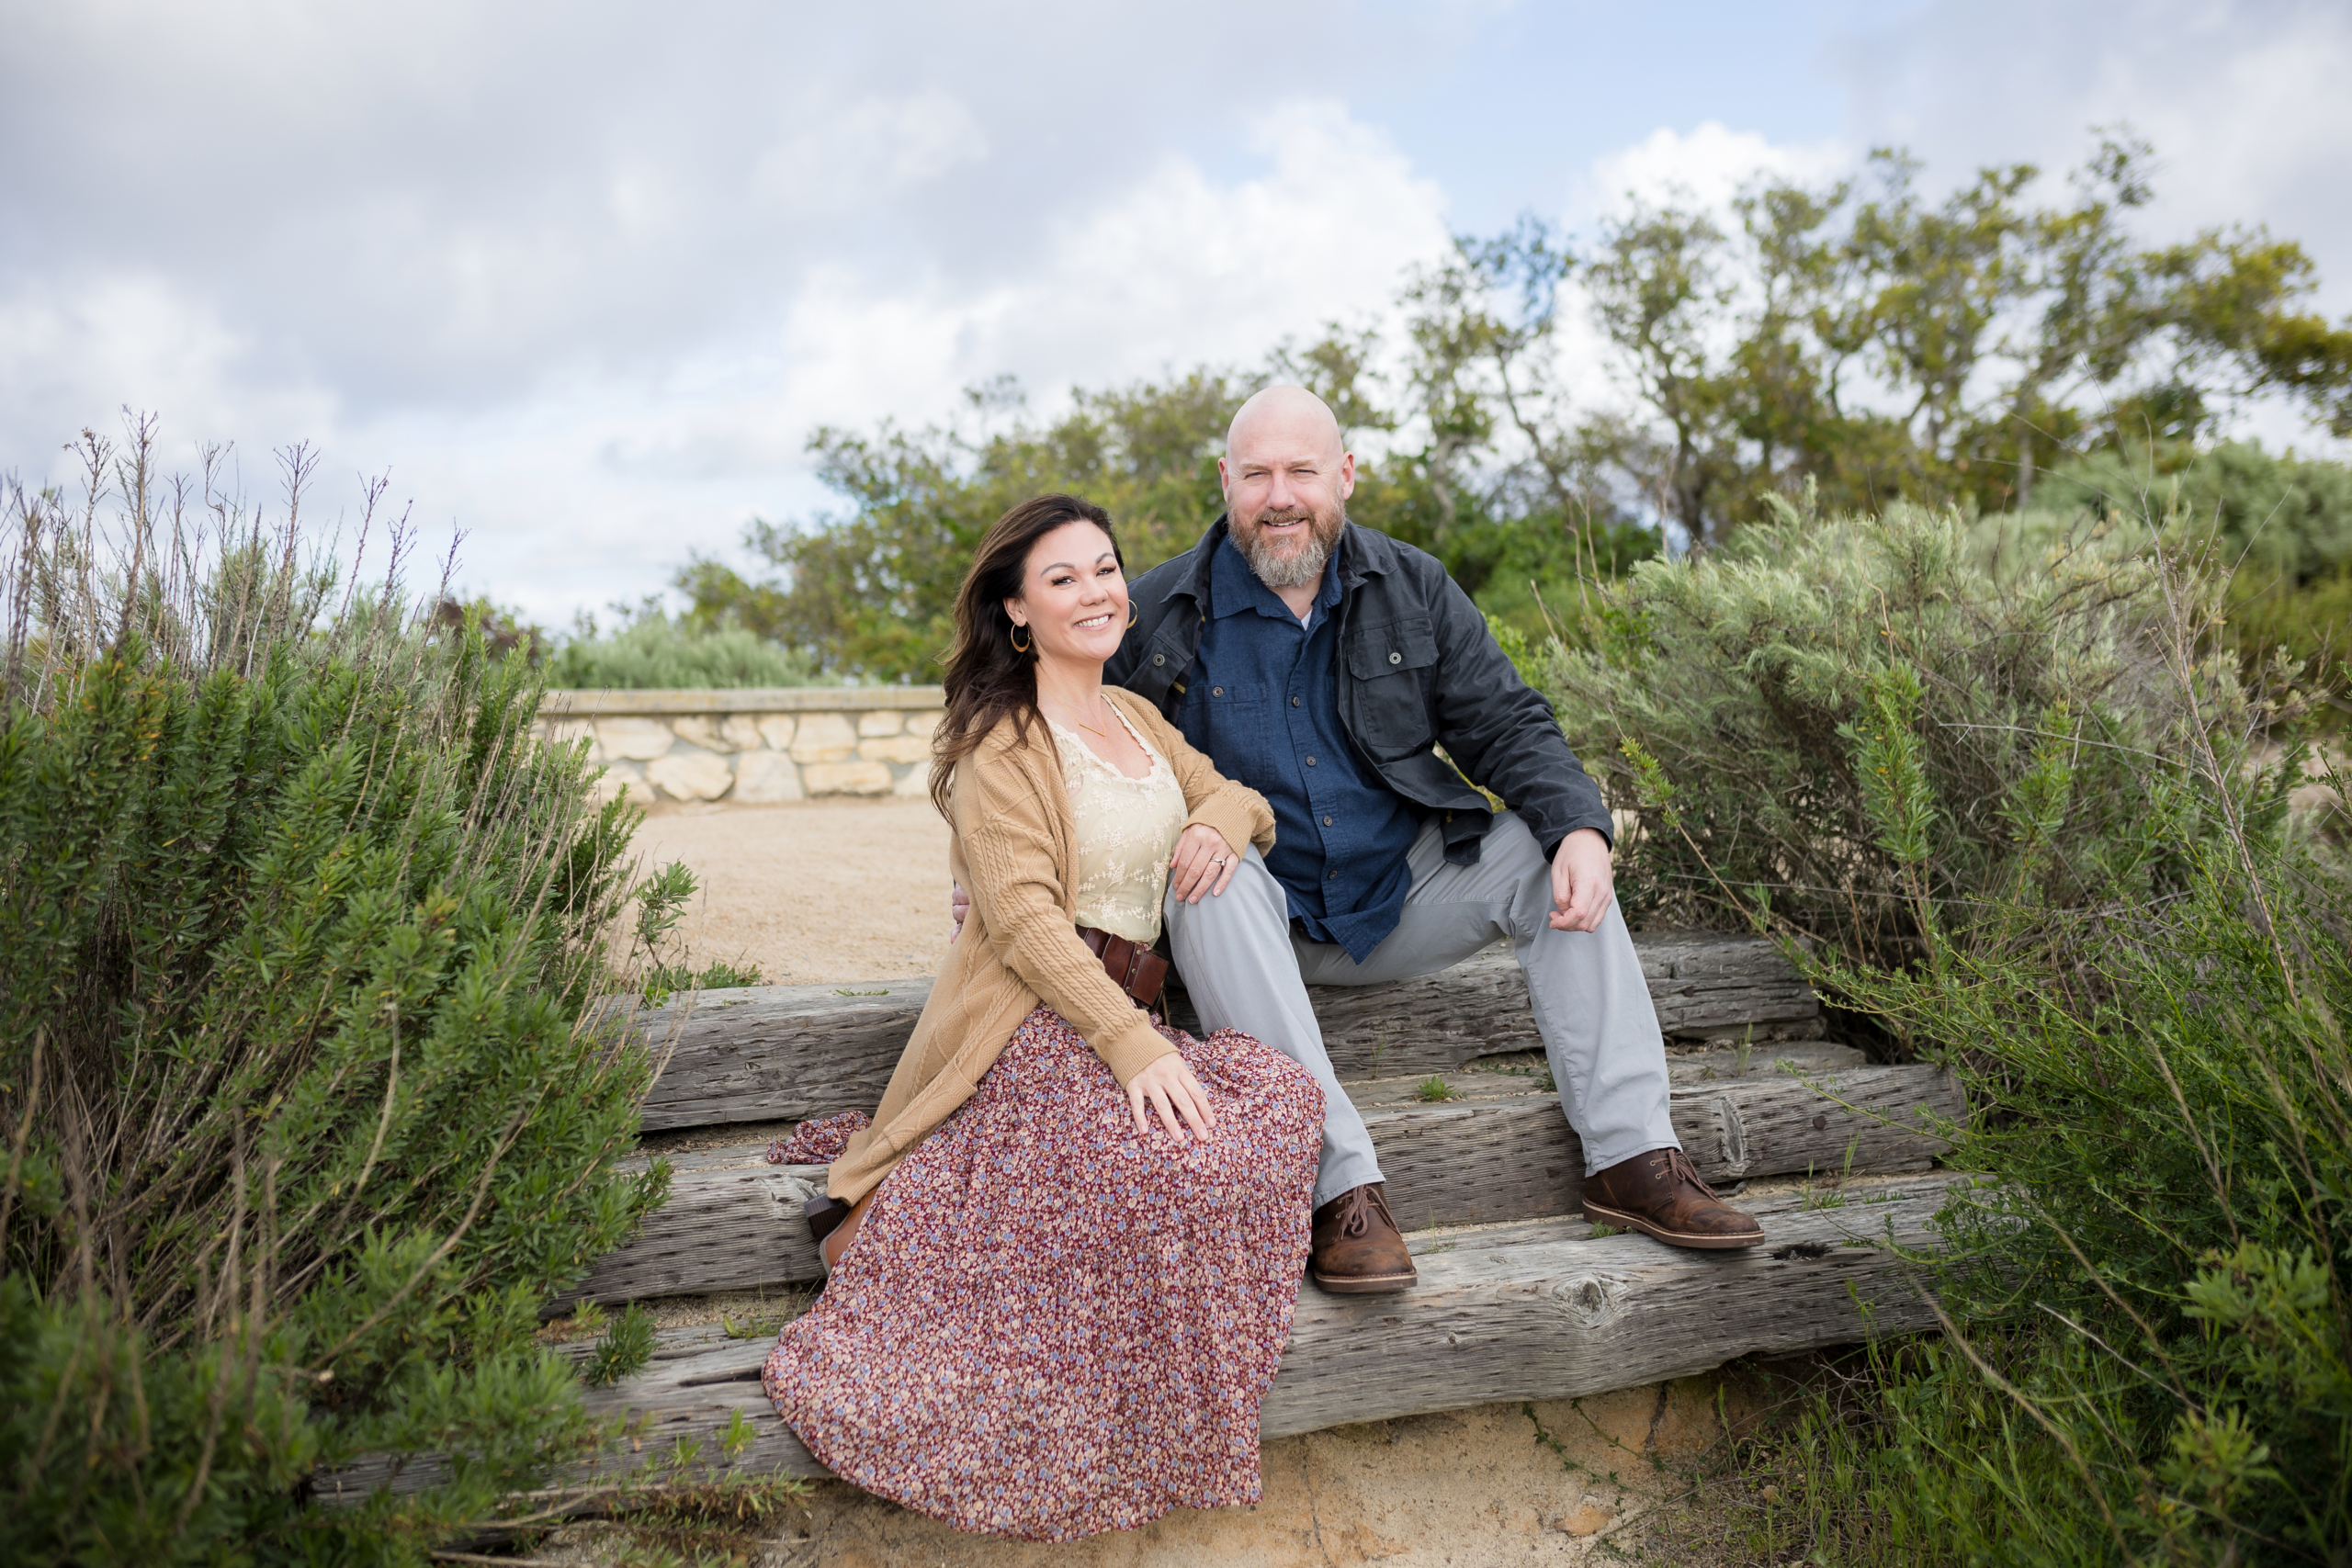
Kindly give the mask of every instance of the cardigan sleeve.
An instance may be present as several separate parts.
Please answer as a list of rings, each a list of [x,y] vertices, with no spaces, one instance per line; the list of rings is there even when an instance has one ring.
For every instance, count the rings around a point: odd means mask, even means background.
[[[1066,906],[1047,793],[1033,761],[1045,754],[1039,748],[1009,748],[993,739],[957,766],[954,793],[955,828],[971,879],[968,887],[981,931],[1002,963],[1082,1034],[1123,1086],[1149,1063],[1175,1050],[1079,939]]]
[[[1260,792],[1224,777],[1207,756],[1192,746],[1180,732],[1160,715],[1155,705],[1123,691],[1116,695],[1131,699],[1122,705],[1167,757],[1184,795],[1189,816],[1185,826],[1207,825],[1216,830],[1237,851],[1254,844],[1261,853],[1271,850],[1275,840],[1275,824],[1270,806]]]

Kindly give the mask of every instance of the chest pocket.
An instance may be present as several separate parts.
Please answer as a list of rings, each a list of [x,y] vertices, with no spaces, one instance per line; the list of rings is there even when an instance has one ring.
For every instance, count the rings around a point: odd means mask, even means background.
[[[1255,787],[1263,787],[1257,774],[1262,773],[1264,761],[1272,753],[1270,689],[1267,685],[1216,682],[1197,666],[1192,671],[1179,708],[1178,728],[1196,749],[1207,754],[1222,774]]]
[[[1387,761],[1408,755],[1434,742],[1435,738],[1430,711],[1430,685],[1438,651],[1430,617],[1411,617],[1352,631],[1345,652],[1352,688],[1354,739],[1377,760]]]

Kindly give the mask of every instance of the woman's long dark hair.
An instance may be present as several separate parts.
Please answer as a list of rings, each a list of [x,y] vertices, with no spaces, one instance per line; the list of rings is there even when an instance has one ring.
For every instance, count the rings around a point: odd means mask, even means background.
[[[1036,716],[1035,632],[1027,652],[1014,649],[1012,626],[1002,601],[1022,594],[1027,556],[1036,539],[1072,522],[1090,522],[1102,528],[1125,570],[1108,513],[1090,502],[1067,494],[1050,492],[1011,508],[989,529],[959,589],[956,602],[954,640],[945,665],[946,711],[933,736],[930,795],[943,817],[949,817],[953,771],[1008,715],[1014,719],[1016,739],[1026,744],[1030,720]]]

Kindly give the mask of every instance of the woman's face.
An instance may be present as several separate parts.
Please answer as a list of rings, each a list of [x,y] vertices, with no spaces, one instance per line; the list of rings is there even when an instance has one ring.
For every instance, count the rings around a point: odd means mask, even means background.
[[[1064,525],[1033,542],[1024,563],[1022,593],[1003,601],[1003,607],[1017,627],[1028,627],[1021,640],[1034,640],[1040,656],[1101,665],[1117,649],[1125,630],[1128,613],[1127,590],[1110,537],[1098,525],[1081,520]]]

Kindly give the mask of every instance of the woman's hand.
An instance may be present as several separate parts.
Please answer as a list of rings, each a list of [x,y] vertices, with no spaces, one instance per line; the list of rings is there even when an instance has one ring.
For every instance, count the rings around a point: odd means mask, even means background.
[[[1241,859],[1216,830],[1204,824],[1193,824],[1182,832],[1171,859],[1171,886],[1179,899],[1196,905],[1204,896],[1223,894]]]
[[[1145,1066],[1127,1083],[1126,1089],[1138,1136],[1148,1136],[1150,1128],[1145,1106],[1150,1105],[1171,1135],[1182,1143],[1185,1135],[1178,1121],[1179,1113],[1204,1143],[1215,1132],[1215,1119],[1206,1092],[1178,1053],[1171,1051]]]

